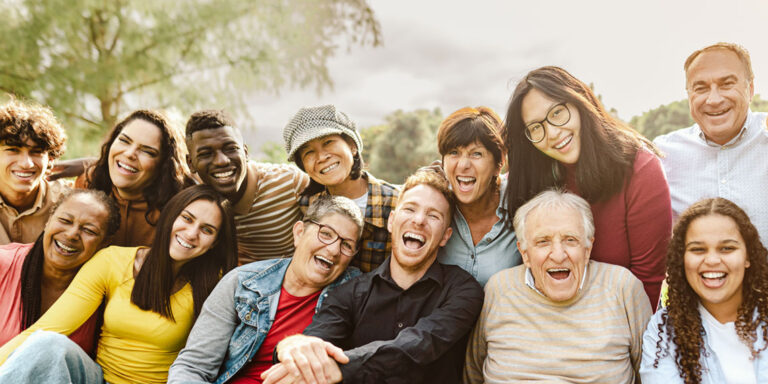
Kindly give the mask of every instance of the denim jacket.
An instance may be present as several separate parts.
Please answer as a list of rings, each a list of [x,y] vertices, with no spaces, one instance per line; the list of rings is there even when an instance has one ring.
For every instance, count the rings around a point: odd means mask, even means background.
[[[215,376],[215,383],[222,383],[230,379],[252,359],[264,341],[273,323],[276,313],[283,280],[292,258],[282,258],[256,262],[240,266],[224,277],[208,298],[201,314],[193,328],[186,346],[172,366],[169,372],[169,383],[192,383],[211,382]],[[338,279],[323,289],[319,297],[315,311],[319,309],[331,289],[360,274],[359,270],[350,266]],[[225,346],[219,334],[232,334],[228,341],[225,354],[221,351]],[[231,322],[220,320],[230,318]]]
[[[650,320],[643,337],[643,355],[639,373],[643,384],[668,383],[684,383],[675,361],[675,347],[666,331],[662,333],[662,345],[670,346],[666,351],[662,350],[657,369],[653,367],[656,356],[656,346],[659,339],[658,332],[658,327],[662,319],[662,313],[666,313],[667,309],[662,307]],[[717,384],[726,382],[717,354],[713,351],[705,334],[704,339],[704,350],[700,355],[700,363],[702,368],[701,377],[701,384]],[[754,361],[754,366],[757,383],[768,383],[768,351],[761,351]],[[757,339],[754,346],[757,350],[766,344],[762,338],[762,328],[767,324],[761,324],[757,330]]]

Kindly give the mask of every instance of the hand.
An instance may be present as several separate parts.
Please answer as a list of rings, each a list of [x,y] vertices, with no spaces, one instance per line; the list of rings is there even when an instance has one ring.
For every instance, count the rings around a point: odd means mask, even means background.
[[[265,380],[265,384],[283,383],[286,375],[290,375],[297,379],[302,379],[308,384],[336,382],[341,380],[341,374],[337,363],[347,364],[349,360],[341,349],[316,337],[301,335],[294,335],[286,338],[277,345],[276,349],[281,368],[270,369],[261,376]],[[274,375],[266,375],[271,372]]]
[[[284,363],[279,363],[274,365],[260,375],[264,384],[307,384],[307,383],[302,376],[292,375]],[[338,383],[342,381],[342,373],[336,364],[334,368],[330,371],[331,376],[327,379],[329,383]]]

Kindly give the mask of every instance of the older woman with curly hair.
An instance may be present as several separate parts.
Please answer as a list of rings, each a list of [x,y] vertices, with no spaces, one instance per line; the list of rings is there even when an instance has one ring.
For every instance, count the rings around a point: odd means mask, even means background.
[[[657,312],[648,324],[644,337],[642,362],[640,372],[643,383],[760,383],[768,381],[768,352],[765,352],[768,339],[768,251],[761,243],[756,229],[742,209],[730,201],[722,198],[701,200],[683,212],[674,228],[667,255],[667,279],[669,286],[668,306]]]

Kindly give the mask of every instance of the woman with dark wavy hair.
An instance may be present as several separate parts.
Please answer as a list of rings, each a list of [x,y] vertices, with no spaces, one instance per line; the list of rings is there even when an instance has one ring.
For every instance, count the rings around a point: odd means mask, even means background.
[[[111,131],[101,148],[100,157],[75,183],[76,187],[100,190],[114,198],[120,207],[121,225],[112,240],[112,245],[127,246],[150,246],[154,234],[159,212],[167,202],[189,182],[184,161],[184,143],[179,132],[161,112],[150,110],[136,110],[118,123]]]
[[[505,195],[507,225],[512,229],[512,218],[519,207],[540,192],[554,187],[563,188],[582,197],[591,204],[596,230],[591,259],[625,267],[641,280],[652,305],[655,309],[664,275],[664,255],[672,224],[672,215],[669,189],[653,144],[609,113],[589,86],[559,67],[546,66],[529,72],[518,84],[511,98],[502,135],[507,149],[509,183]]]
[[[83,266],[65,292],[37,322],[0,348],[0,364],[18,347],[18,349],[0,369],[0,381],[63,383],[166,383],[169,367],[185,343],[192,326],[205,300],[222,276],[237,265],[236,242],[234,221],[229,202],[209,186],[197,185],[183,190],[168,202],[159,216],[157,233],[150,248],[112,246],[102,250]],[[95,361],[90,359],[78,346],[65,337],[79,327],[100,305],[104,300],[105,304],[104,318]]]
[[[698,201],[681,214],[675,226],[667,255],[667,280],[669,287],[667,306],[658,311],[650,321],[644,334],[642,362],[640,372],[643,383],[683,383],[687,384],[742,383],[762,383],[768,381],[768,354],[765,350],[768,339],[768,250],[762,245],[757,231],[744,211],[731,201],[721,198]]]

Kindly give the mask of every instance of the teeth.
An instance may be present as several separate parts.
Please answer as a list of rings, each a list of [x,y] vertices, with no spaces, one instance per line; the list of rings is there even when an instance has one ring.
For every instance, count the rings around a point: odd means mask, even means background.
[[[470,183],[471,182],[475,182],[476,178],[472,177],[469,177],[457,176],[457,180],[460,182]]]
[[[725,111],[715,112],[711,112],[707,113],[707,115],[714,116],[719,116],[724,114],[729,110],[723,110]]]
[[[17,176],[19,177],[26,178],[32,177],[35,173],[36,172],[30,171],[13,171],[12,173]]]
[[[314,256],[319,262],[320,260],[320,264],[327,269],[330,269],[334,264],[332,261],[326,258],[321,256],[316,255]]]
[[[569,272],[570,270],[571,269],[563,268],[550,268],[552,269],[548,269],[547,272],[555,273],[558,272]]]
[[[569,143],[570,143],[573,137],[573,135],[570,135],[569,137],[565,139],[559,144],[554,147],[556,149],[560,149],[567,145]]]
[[[335,163],[321,170],[320,171],[321,174],[324,174],[333,170],[340,164],[337,163]]]
[[[138,172],[138,169],[128,165],[119,161],[117,163],[118,167],[125,169],[131,172]]]
[[[174,238],[176,238],[176,240],[182,247],[190,249],[194,247],[194,246],[188,243],[182,239],[178,235]]]
[[[214,178],[224,178],[231,177],[236,172],[233,170],[229,170],[231,171],[215,173],[213,175]]]
[[[416,240],[423,243],[425,242],[425,240],[424,236],[408,232],[403,235],[404,240],[405,239],[411,239]]]
[[[65,251],[69,252],[73,252],[77,250],[76,248],[73,248],[65,245],[57,240],[54,240],[54,241],[57,246]]]
[[[722,272],[705,272],[701,274],[704,278],[711,279],[717,279],[725,277],[726,273]]]

